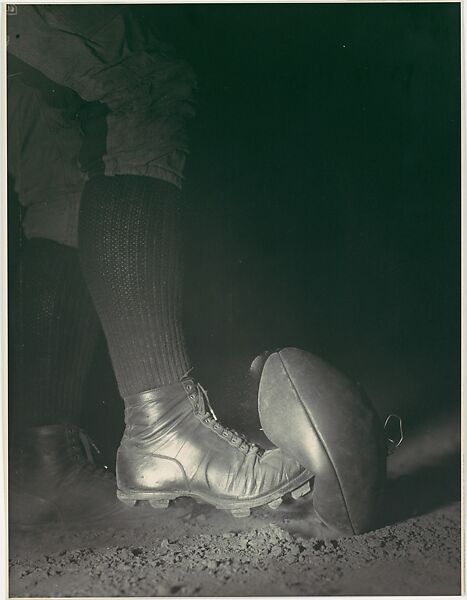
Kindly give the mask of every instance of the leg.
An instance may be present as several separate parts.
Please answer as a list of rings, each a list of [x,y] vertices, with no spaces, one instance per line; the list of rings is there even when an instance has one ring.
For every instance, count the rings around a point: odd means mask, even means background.
[[[115,479],[108,471],[89,464],[90,447],[79,427],[85,380],[101,330],[98,319],[82,277],[76,250],[45,239],[36,239],[26,243],[22,254],[12,307],[13,321],[12,333],[15,369],[11,407],[13,423],[10,474],[10,523],[14,526],[32,526],[66,522],[82,523],[121,513],[121,507],[115,498]]]
[[[15,286],[14,300],[12,304],[14,361],[13,398],[11,409],[15,432],[34,426],[64,424],[79,424],[85,381],[100,332],[99,322],[83,279],[76,250],[45,239],[36,239],[25,243]]]
[[[181,280],[180,192],[172,185],[161,180],[130,176],[96,177],[88,183],[82,200],[79,229],[80,253],[83,270],[105,333],[121,395],[125,397],[147,390],[177,382],[190,368],[181,322]]]
[[[278,450],[263,451],[240,435],[220,425],[213,414],[204,390],[191,379],[184,377],[190,366],[182,333],[181,304],[180,235],[178,217],[178,191],[170,184],[145,177],[125,176],[108,177],[100,176],[90,180],[85,188],[81,206],[79,230],[79,247],[83,270],[106,336],[120,391],[125,401],[126,430],[120,446],[117,461],[118,495],[124,501],[149,500],[153,505],[166,506],[169,500],[181,495],[192,496],[244,516],[252,507],[267,504],[276,507],[283,495],[292,492],[297,496],[309,491],[311,474]]]

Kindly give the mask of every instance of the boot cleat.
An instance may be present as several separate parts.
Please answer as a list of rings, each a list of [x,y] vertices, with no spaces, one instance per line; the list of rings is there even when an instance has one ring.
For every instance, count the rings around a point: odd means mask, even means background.
[[[152,508],[160,510],[163,509],[167,509],[169,506],[169,500],[158,500],[152,499],[148,501]]]
[[[296,500],[297,499],[305,495],[311,491],[311,487],[310,482],[307,482],[295,490],[291,492],[291,497]]]
[[[251,509],[247,508],[240,508],[238,509],[231,509],[230,511],[232,515],[233,516],[237,518],[242,518],[250,516],[251,512]]]
[[[282,498],[277,499],[269,503],[268,502],[268,506],[273,510],[276,510],[282,503],[283,502]]]

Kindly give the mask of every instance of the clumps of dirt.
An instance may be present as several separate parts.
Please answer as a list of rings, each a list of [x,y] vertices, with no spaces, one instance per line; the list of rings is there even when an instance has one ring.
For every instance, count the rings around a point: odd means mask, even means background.
[[[78,531],[68,536],[56,537],[54,544],[56,551],[42,554],[38,546],[10,559],[10,595],[15,596],[199,596],[273,595],[456,594],[460,592],[460,548],[459,503],[441,510],[360,536],[337,539],[315,539],[293,534],[274,523],[265,524],[244,520],[240,530],[231,530],[233,521],[224,516],[224,525],[213,528],[207,517],[205,530],[196,522],[189,527],[181,520],[169,527],[146,529],[108,530],[97,532]],[[60,549],[60,538],[65,548]]]

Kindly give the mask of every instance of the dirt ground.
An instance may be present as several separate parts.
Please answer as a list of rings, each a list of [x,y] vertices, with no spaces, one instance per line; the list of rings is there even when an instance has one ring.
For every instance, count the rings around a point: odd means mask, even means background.
[[[96,530],[54,530],[27,532],[10,531],[10,562],[9,585],[10,597],[119,596],[250,596],[303,595],[447,595],[461,593],[461,571],[459,427],[456,418],[436,419],[408,435],[403,446],[388,459],[389,475],[381,526],[373,532],[351,538],[340,538],[318,531],[310,514],[311,495],[289,504],[283,504],[278,510],[258,509],[248,519],[236,519],[221,511],[180,499],[166,511],[149,513],[143,507],[134,522]]]

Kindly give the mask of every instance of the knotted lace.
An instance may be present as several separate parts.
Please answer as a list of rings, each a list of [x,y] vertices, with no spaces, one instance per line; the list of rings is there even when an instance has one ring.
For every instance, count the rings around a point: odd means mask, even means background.
[[[243,435],[232,429],[221,424],[218,420],[210,404],[207,392],[199,383],[196,383],[196,393],[190,394],[189,397],[193,402],[194,412],[201,422],[209,427],[220,437],[224,439],[229,443],[246,453],[258,453],[263,450],[256,444],[250,441]]]
[[[97,463],[94,456],[93,451],[98,455],[102,454],[99,449],[92,439],[81,427],[78,432],[79,440],[84,451],[85,456],[79,454],[77,459],[81,459],[79,464],[94,475],[99,475],[108,478],[113,478],[113,476],[106,465],[100,464]]]

